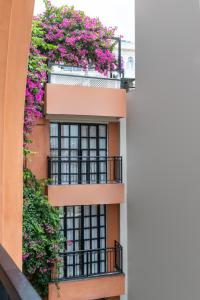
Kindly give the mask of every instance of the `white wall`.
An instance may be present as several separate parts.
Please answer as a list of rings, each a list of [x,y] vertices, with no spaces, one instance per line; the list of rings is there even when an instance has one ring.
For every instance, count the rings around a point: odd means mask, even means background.
[[[129,300],[200,300],[200,294],[200,9],[198,0],[136,0],[136,91],[129,95],[128,106],[128,225],[129,260]]]

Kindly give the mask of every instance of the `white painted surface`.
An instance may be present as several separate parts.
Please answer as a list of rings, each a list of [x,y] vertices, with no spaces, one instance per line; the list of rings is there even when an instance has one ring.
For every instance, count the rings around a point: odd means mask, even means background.
[[[129,96],[128,113],[128,231],[129,256],[129,300],[200,300],[200,294],[200,12],[198,0],[136,0],[136,90]]]

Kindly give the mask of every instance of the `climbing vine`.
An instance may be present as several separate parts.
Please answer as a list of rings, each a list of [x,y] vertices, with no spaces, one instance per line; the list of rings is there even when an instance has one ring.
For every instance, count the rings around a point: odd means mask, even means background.
[[[103,26],[99,19],[86,16],[84,12],[75,10],[73,7],[65,6],[58,8],[52,5],[50,1],[44,0],[46,7],[45,13],[33,18],[32,38],[28,68],[28,73],[26,91],[26,95],[24,125],[24,129],[25,145],[28,141],[35,119],[43,117],[44,88],[47,78],[48,63],[54,63],[79,66],[86,70],[92,65],[96,71],[107,75],[109,71],[115,70],[117,63],[116,58],[113,52],[115,45],[113,39],[116,28],[107,27]]]

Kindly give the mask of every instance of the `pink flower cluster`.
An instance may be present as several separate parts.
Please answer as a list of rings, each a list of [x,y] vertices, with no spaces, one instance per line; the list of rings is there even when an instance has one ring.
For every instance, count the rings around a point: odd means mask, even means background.
[[[116,28],[108,28],[102,25],[98,18],[92,18],[85,16],[83,12],[74,10],[73,8],[65,6],[66,7],[57,8],[51,5],[50,1],[48,1],[48,10],[44,13],[34,18],[40,32],[36,38],[39,39],[39,43],[33,46],[33,42],[30,50],[29,69],[27,80],[25,115],[24,126],[25,138],[30,133],[36,119],[43,117],[43,107],[44,85],[47,80],[47,63],[62,63],[81,67],[86,70],[90,65],[94,66],[95,70],[105,75],[116,69],[117,60],[113,52],[113,43],[112,39],[114,36]],[[32,41],[35,37],[35,34],[33,30],[33,36]]]

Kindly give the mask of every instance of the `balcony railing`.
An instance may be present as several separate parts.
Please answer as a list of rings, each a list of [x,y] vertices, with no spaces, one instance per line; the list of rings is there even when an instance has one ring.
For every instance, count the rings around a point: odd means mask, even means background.
[[[63,84],[77,86],[99,87],[102,88],[121,88],[121,80],[124,76],[123,73],[121,57],[121,38],[113,38],[113,45],[115,45],[115,52],[117,60],[117,66],[115,71],[109,72],[107,76],[103,75],[96,71],[92,64],[86,71],[82,68],[77,66],[58,64],[49,65],[49,70],[50,68],[48,79],[48,83]]]
[[[121,245],[116,241],[114,247],[100,249],[84,250],[69,252],[60,255],[60,260],[52,272],[52,281],[60,281],[65,280],[85,278],[110,275],[119,274],[123,273],[123,249]]]
[[[118,183],[122,183],[122,156],[104,157],[89,157],[79,156],[77,157],[48,157],[48,176],[51,180],[52,184],[56,185],[73,184],[97,184]]]
[[[33,288],[26,278],[18,268],[14,262],[9,255],[1,245],[0,246],[0,299],[3,300],[41,300],[41,299],[37,293]]]

